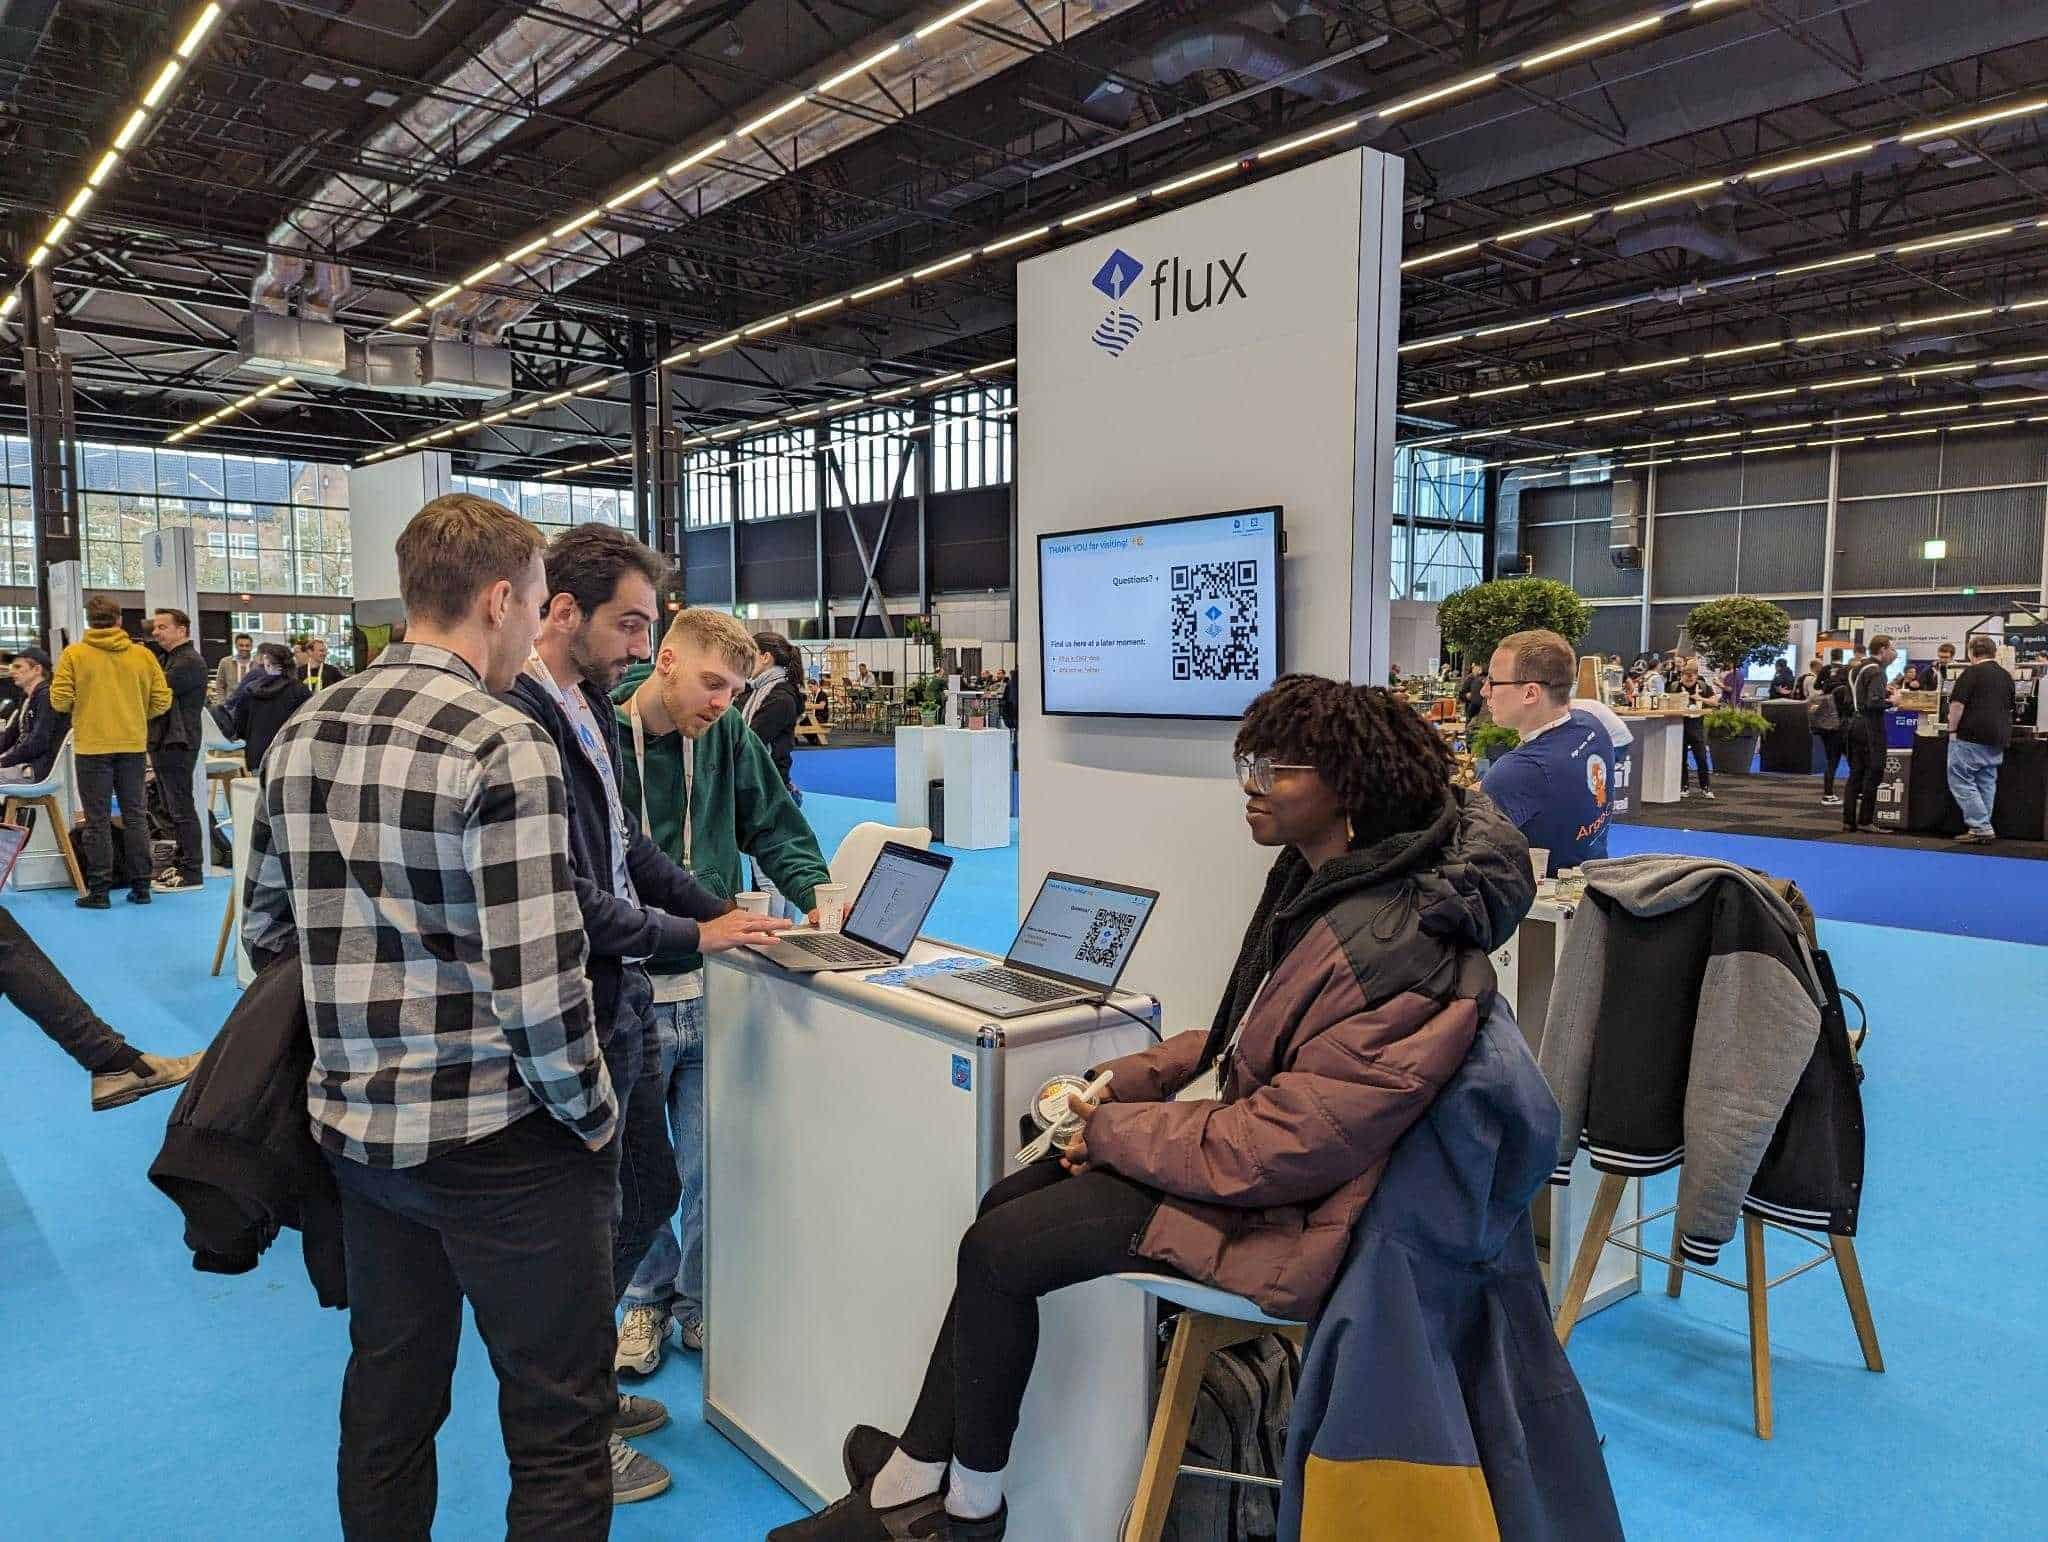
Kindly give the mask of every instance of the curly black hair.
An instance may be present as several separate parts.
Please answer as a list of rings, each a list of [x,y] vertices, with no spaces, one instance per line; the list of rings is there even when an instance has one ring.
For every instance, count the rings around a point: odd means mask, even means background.
[[[1354,846],[1364,846],[1396,833],[1423,828],[1439,815],[1451,785],[1453,761],[1439,735],[1411,708],[1394,700],[1391,691],[1305,674],[1285,675],[1253,701],[1239,724],[1234,753],[1314,766],[1350,815]]]

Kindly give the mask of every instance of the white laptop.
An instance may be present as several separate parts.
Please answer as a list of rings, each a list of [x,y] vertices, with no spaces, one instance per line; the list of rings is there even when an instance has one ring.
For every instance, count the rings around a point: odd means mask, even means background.
[[[1116,986],[1158,897],[1158,891],[1052,872],[1045,879],[1002,964],[909,981],[914,988],[1001,1020],[1080,1002],[1104,1000]]]

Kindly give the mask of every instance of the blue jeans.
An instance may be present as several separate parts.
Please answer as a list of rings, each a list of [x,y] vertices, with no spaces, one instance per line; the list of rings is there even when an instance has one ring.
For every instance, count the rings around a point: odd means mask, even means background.
[[[1993,834],[1992,815],[1999,772],[2004,752],[1998,747],[1967,741],[1951,735],[1948,748],[1947,769],[1948,785],[1970,832],[1986,835]]]
[[[681,1186],[676,1228],[662,1225],[624,1296],[626,1306],[656,1305],[686,1326],[701,1325],[703,1314],[705,1164],[704,1159],[705,1095],[703,1070],[705,999],[653,1006],[658,1049],[641,1081],[643,1089],[661,1088],[667,1116],[667,1133],[672,1137],[675,1174]]]

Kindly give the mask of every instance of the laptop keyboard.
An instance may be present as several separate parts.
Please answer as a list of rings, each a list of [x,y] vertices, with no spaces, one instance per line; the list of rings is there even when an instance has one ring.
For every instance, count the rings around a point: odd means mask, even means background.
[[[1074,988],[1002,968],[988,968],[960,972],[955,978],[1027,1001],[1042,1002],[1074,995]]]
[[[879,956],[873,948],[848,940],[837,934],[824,934],[820,933],[789,937],[784,940],[827,962],[838,963],[858,963],[873,960]]]

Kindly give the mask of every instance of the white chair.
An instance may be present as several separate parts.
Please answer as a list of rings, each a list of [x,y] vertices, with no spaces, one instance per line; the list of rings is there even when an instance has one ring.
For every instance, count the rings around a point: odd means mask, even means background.
[[[230,784],[236,779],[248,774],[244,762],[244,743],[226,736],[209,707],[201,712],[202,746],[202,766],[207,785],[206,810],[210,814],[217,803],[228,793]]]
[[[1126,1272],[1114,1277],[1184,1309],[1176,1326],[1134,1499],[1122,1536],[1122,1542],[1161,1542],[1177,1478],[1184,1472],[1214,1479],[1278,1488],[1279,1479],[1181,1465],[1202,1376],[1212,1354],[1269,1332],[1278,1332],[1301,1347],[1307,1324],[1273,1318],[1244,1297],[1188,1280],[1146,1272]]]
[[[829,866],[832,883],[844,886],[849,903],[866,880],[885,842],[893,842],[923,850],[931,846],[931,830],[926,827],[893,827],[869,820],[856,825],[844,837],[830,860]]]
[[[261,786],[256,778],[244,776],[231,783],[228,789],[230,812],[233,828],[232,841],[233,859],[223,919],[211,972],[215,977],[220,974],[232,940],[236,959],[238,982],[245,988],[253,978],[253,970],[246,952],[235,935],[240,896],[249,866],[255,810]]]
[[[0,821],[14,822],[18,806],[27,805],[37,808],[44,815],[17,865],[13,880],[16,889],[23,889],[21,865],[33,852],[54,850],[61,856],[64,867],[78,895],[88,892],[70,836],[74,804],[74,763],[71,732],[66,731],[48,777],[40,782],[8,785],[0,789],[5,801],[0,803]],[[47,843],[39,836],[44,827],[50,832]]]

